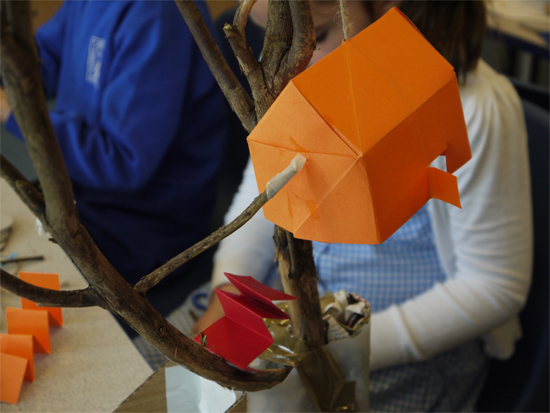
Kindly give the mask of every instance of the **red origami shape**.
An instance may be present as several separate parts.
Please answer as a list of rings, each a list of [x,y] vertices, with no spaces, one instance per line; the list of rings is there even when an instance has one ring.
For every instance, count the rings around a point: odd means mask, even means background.
[[[236,366],[244,370],[250,363],[273,343],[273,339],[264,323],[263,318],[280,319],[289,319],[287,315],[271,302],[275,300],[295,300],[296,298],[266,286],[249,276],[239,276],[225,273],[230,282],[240,291],[241,295],[215,289],[224,310],[225,316],[209,327],[203,332],[206,337],[206,347],[212,352],[222,357]],[[201,343],[201,333],[193,339],[197,342]]]

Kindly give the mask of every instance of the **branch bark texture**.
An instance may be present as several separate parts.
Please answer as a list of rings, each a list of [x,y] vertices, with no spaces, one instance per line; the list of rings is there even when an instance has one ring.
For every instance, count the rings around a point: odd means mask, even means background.
[[[252,131],[256,123],[254,113],[254,105],[250,97],[239,82],[222,55],[200,12],[192,0],[174,0],[187,24],[205,59],[209,67],[233,110],[237,115],[248,132]]]
[[[256,113],[257,122],[261,119],[291,79],[306,69],[316,45],[314,28],[309,1],[270,1],[268,9],[268,20],[261,62],[256,62],[247,44],[244,31],[245,21],[255,1],[245,0],[239,6],[232,25],[226,24],[224,30],[232,48],[237,57],[251,87]],[[299,298],[289,304],[294,336],[305,341],[311,346],[321,346],[326,344],[325,326],[321,314],[317,284],[317,275],[313,259],[311,242],[294,238],[293,234],[276,226],[274,235],[275,255],[279,265],[279,271],[285,292]]]
[[[244,211],[228,225],[223,226],[206,238],[194,245],[151,273],[142,278],[134,287],[138,293],[143,294],[156,285],[172,272],[194,257],[205,251],[219,242],[240,228],[251,219],[268,200],[265,190],[250,204],[248,208]]]
[[[5,3],[4,10],[7,15],[8,22],[1,27],[0,51],[2,56],[1,66],[2,80],[12,108],[22,133],[26,140],[29,153],[41,184],[44,196],[49,207],[45,214],[46,219],[55,222],[61,222],[69,233],[77,230],[76,210],[68,173],[65,167],[60,149],[55,140],[55,136],[46,105],[38,63],[38,56],[31,25],[29,3],[26,1],[10,0]]]
[[[0,50],[3,56],[0,66],[4,86],[14,113],[26,142],[41,185],[42,192],[33,186],[8,162],[2,157],[2,175],[41,221],[45,228],[65,251],[89,282],[89,287],[83,290],[54,292],[29,285],[6,273],[1,273],[2,287],[39,303],[54,306],[82,306],[97,305],[107,309],[122,318],[166,357],[198,374],[228,387],[248,391],[255,391],[271,388],[286,378],[289,369],[266,370],[252,374],[237,369],[178,331],[151,306],[143,293],[147,288],[134,288],[123,279],[99,250],[86,230],[79,222],[70,181],[47,110],[39,69],[39,61],[31,27],[28,0],[7,0],[2,2]],[[224,60],[193,1],[175,0],[225,94],[247,130],[251,131],[292,77],[305,68],[312,54],[315,43],[314,31],[308,1],[270,1],[269,20],[262,62],[254,62],[248,52],[242,28],[253,1],[244,0],[233,43],[241,54],[240,59],[248,69],[248,78],[252,86],[254,102],[246,93]],[[317,303],[315,270],[307,242],[303,247],[293,242],[292,234],[280,229],[279,242],[281,267],[286,273],[290,290],[302,300]],[[227,230],[223,229],[211,239],[193,250],[175,258],[176,262],[187,260],[215,242]],[[301,317],[303,323],[293,320],[296,325],[310,325],[314,330],[322,320],[299,309],[297,317]],[[301,333],[304,339],[315,342],[311,333]],[[292,285],[307,280],[306,287]],[[157,275],[150,277],[155,283]]]
[[[0,268],[0,286],[17,295],[35,302],[40,306],[55,307],[88,307],[95,306],[104,307],[101,297],[95,291],[89,287],[82,290],[60,291],[43,288],[27,283]]]
[[[268,370],[253,374],[237,369],[181,333],[157,312],[144,297],[123,279],[99,250],[86,230],[79,222],[68,175],[47,110],[39,69],[39,62],[31,27],[28,0],[2,1],[1,32],[1,48],[2,58],[0,66],[4,85],[9,101],[26,142],[42,188],[42,193],[31,186],[11,164],[2,162],[2,175],[42,222],[45,229],[65,251],[89,282],[89,288],[79,291],[53,293],[49,290],[35,288],[13,277],[2,273],[2,286],[27,298],[50,305],[68,305],[72,306],[99,305],[119,316],[169,359],[204,377],[231,388],[248,391],[264,390],[272,387],[286,378],[289,369]]]

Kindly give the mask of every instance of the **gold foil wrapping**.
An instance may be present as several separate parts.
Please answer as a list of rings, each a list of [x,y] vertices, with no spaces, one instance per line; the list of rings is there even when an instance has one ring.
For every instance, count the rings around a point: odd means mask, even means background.
[[[346,381],[345,375],[341,368],[328,351],[323,348],[309,348],[304,342],[297,339],[292,335],[290,320],[282,320],[264,319],[266,324],[275,342],[258,358],[267,362],[271,362],[296,368],[307,393],[316,409],[321,412],[353,412],[358,410],[355,394],[355,381]],[[340,323],[328,322],[329,317],[336,319],[340,308],[333,294],[327,293],[321,300],[321,306],[323,317],[328,323],[328,335],[330,340],[347,339],[354,337],[360,333],[361,329],[370,320],[370,307],[364,318],[355,328],[351,329]],[[279,303],[279,308],[288,313],[288,307],[286,303]]]

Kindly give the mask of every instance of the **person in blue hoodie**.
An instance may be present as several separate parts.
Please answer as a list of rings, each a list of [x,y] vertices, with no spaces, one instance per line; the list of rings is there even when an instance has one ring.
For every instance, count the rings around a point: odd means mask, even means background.
[[[174,2],[160,1],[66,1],[53,18],[37,31],[36,37],[41,63],[41,72],[47,96],[56,96],[55,109],[49,113],[70,175],[81,220],[101,250],[120,273],[132,283],[206,236],[215,200],[217,175],[226,137],[226,121],[222,95]],[[7,130],[23,138],[2,90],[2,118]],[[197,2],[197,6],[210,24],[206,2]]]

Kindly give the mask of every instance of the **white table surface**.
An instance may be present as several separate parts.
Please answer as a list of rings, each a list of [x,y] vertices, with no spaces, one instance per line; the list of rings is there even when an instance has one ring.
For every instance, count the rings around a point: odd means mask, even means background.
[[[152,371],[113,316],[107,311],[96,307],[88,308],[63,308],[64,327],[51,327],[51,354],[34,354],[35,382],[24,382],[18,405],[0,403],[0,412],[112,412],[139,386],[151,375]],[[38,235],[35,229],[35,218],[16,196],[6,182],[0,179],[0,212],[14,218],[12,234],[2,254],[4,256],[17,252],[19,256],[44,255],[46,260],[20,263],[16,270],[12,264],[4,268],[9,272],[22,271],[51,272],[60,273],[61,289],[77,289],[86,287],[87,283],[59,246]],[[6,334],[5,307],[21,308],[19,297],[1,289],[1,306],[0,331]]]

